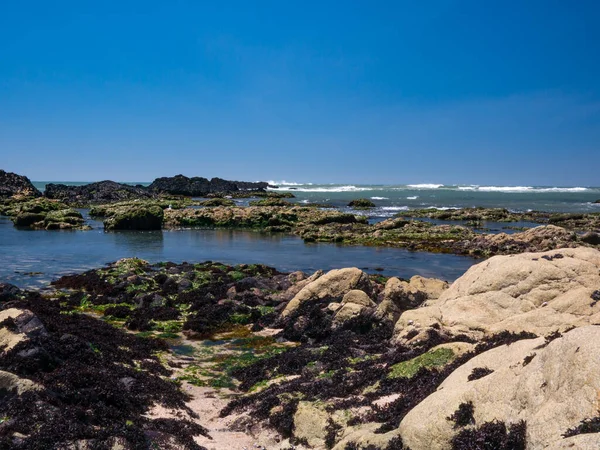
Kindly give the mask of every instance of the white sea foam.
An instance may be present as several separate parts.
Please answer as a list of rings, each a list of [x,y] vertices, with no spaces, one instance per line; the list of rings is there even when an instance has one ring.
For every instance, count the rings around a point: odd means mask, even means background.
[[[582,187],[561,187],[537,188],[529,186],[481,186],[477,188],[478,191],[487,192],[494,192],[517,193],[533,193],[556,192],[583,192],[588,190],[588,188]]]
[[[409,184],[406,186],[410,188],[421,189],[436,189],[441,187],[445,185],[441,184],[435,184],[424,183],[420,184]]]
[[[410,197],[406,197],[406,199],[411,200],[415,200],[419,198],[418,196],[408,196]]]
[[[387,207],[383,207],[380,209],[387,211],[404,211],[409,209],[409,207],[407,206],[391,206]]]
[[[351,192],[368,191],[374,189],[367,187],[359,187],[352,185],[348,185],[346,186],[320,187],[308,188],[301,187],[292,189],[297,192]],[[291,188],[281,187],[279,188],[270,190],[281,190],[283,191],[288,190]]]
[[[369,198],[372,198],[370,199],[377,200],[387,200],[390,198],[384,197],[378,197],[374,196]]]
[[[299,186],[307,185],[309,186],[314,184],[312,183],[305,183],[289,182],[285,180],[277,181],[272,180],[268,180],[267,183],[271,185],[280,186]]]
[[[459,209],[461,208],[453,207],[442,207],[431,206],[426,208],[427,209],[433,209],[442,211],[449,210],[454,210]]]

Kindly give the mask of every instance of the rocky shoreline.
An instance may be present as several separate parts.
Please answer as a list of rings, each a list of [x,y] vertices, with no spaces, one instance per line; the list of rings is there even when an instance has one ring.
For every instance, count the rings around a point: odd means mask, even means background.
[[[356,214],[342,211],[330,205],[294,203],[283,198],[291,195],[265,191],[267,183],[232,182],[220,179],[188,178],[181,175],[158,179],[148,187],[123,185],[108,181],[81,186],[48,185],[43,198],[27,178],[1,172],[0,178],[13,183],[1,192],[13,192],[9,198],[0,199],[0,215],[9,215],[15,226],[49,230],[85,230],[90,228],[75,207],[90,206],[90,216],[104,220],[104,230],[153,230],[187,228],[222,228],[250,230],[267,233],[287,233],[297,235],[307,243],[326,243],[403,248],[414,251],[423,251],[482,257],[583,246],[600,248],[600,213],[577,214],[536,212],[518,213],[499,208],[470,208],[440,211],[431,209],[403,211],[396,217],[371,224],[361,210],[367,211],[375,205],[368,199],[358,199],[348,204],[357,210]],[[483,225],[488,222],[539,224],[537,228],[527,228],[517,233],[487,233]],[[260,197],[242,207],[232,199],[241,197]],[[201,195],[213,197],[207,200],[192,200],[190,195]],[[426,222],[431,219],[448,223]]]
[[[197,264],[152,264],[136,259],[125,259],[95,270],[56,279],[51,289],[37,293],[2,284],[0,291],[1,376],[4,392],[1,401],[0,446],[18,449],[49,448],[172,449],[287,448],[370,449],[482,449],[595,448],[600,445],[600,418],[598,414],[600,318],[600,250],[580,247],[495,257],[474,266],[453,283],[416,276],[408,280],[369,275],[354,267],[322,273],[283,273],[263,265],[229,266],[212,262]]]

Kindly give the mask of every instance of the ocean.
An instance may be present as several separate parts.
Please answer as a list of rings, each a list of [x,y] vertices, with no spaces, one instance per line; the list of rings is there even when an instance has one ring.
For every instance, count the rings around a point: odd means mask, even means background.
[[[145,232],[126,231],[116,232],[104,232],[102,222],[93,220],[87,214],[87,210],[81,210],[93,229],[89,231],[37,231],[15,228],[7,217],[0,217],[0,251],[3,263],[0,267],[0,282],[8,282],[24,287],[43,287],[51,280],[63,275],[98,267],[124,257],[139,257],[149,261],[198,262],[210,260],[231,264],[252,263],[263,263],[284,271],[302,270],[308,272],[353,266],[361,268],[368,272],[407,278],[416,274],[452,281],[460,276],[478,260],[468,257],[407,251],[402,249],[369,247],[352,247],[333,244],[306,244],[297,236],[226,230],[188,230]],[[408,209],[431,208],[445,209],[477,206],[506,208],[515,211],[538,210],[564,212],[600,212],[600,204],[592,203],[600,198],[600,188],[593,187],[495,186],[447,186],[438,184],[392,185],[308,184],[275,182],[270,183],[279,186],[275,191],[291,192],[297,197],[291,200],[301,204],[310,202],[329,203],[349,212],[368,215],[371,221],[379,221]],[[378,206],[368,211],[354,211],[346,205],[356,198],[369,198]],[[486,224],[491,232],[510,231],[503,228],[507,224]],[[42,191],[48,182],[33,182]],[[70,185],[80,185],[88,182],[63,182]],[[237,202],[246,205],[248,200],[242,199]],[[128,184],[150,184],[134,182]]]

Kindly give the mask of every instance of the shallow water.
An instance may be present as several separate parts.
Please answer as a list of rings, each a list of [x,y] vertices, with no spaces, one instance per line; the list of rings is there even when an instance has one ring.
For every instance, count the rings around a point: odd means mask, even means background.
[[[229,264],[260,263],[275,267],[283,272],[299,270],[310,272],[317,270],[356,266],[370,272],[407,278],[416,274],[452,281],[464,273],[476,260],[467,257],[419,252],[412,252],[401,249],[369,247],[354,247],[331,244],[306,244],[298,237],[281,234],[271,234],[243,231],[191,229],[186,230],[142,232],[136,231],[104,232],[101,223],[92,221],[93,231],[38,231],[15,228],[7,217],[0,217],[0,281],[12,283],[24,287],[42,287],[49,281],[65,274],[79,272],[101,266],[124,257],[137,257],[153,262],[167,261],[180,262],[199,262],[210,260]]]

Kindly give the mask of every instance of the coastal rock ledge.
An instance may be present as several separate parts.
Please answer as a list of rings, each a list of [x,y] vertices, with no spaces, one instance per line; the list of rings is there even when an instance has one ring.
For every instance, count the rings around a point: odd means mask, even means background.
[[[2,170],[0,170],[0,199],[27,197],[39,197],[43,194],[37,189],[36,189],[28,178],[24,176]]]
[[[528,253],[506,256],[496,256],[472,267],[441,294],[438,300],[429,300],[423,307],[403,312],[395,326],[396,342],[402,344],[413,343],[423,339],[433,330],[452,336],[465,335],[478,340],[485,336],[504,331],[533,333],[539,336],[558,331],[563,332],[574,327],[600,324],[600,252],[595,249],[581,247],[554,250],[540,253]]]
[[[230,181],[218,178],[209,179],[201,177],[195,177],[189,178],[180,174],[173,177],[163,177],[155,179],[148,187],[149,190],[154,192],[172,195],[177,195],[197,197],[202,197],[209,194],[220,193],[230,193],[238,191],[265,191],[270,185],[265,182],[252,182]]]

